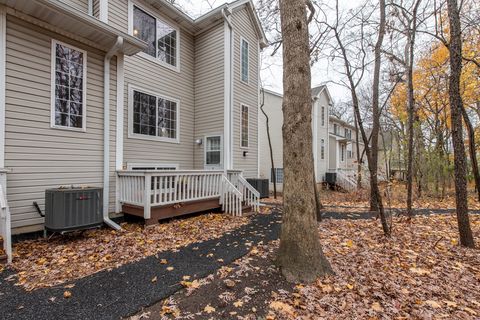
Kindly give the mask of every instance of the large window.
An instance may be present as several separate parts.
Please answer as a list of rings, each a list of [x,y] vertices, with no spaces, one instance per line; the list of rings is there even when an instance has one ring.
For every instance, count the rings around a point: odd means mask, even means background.
[[[284,179],[283,168],[273,168],[271,174],[270,181],[273,182],[273,178],[275,174],[276,183],[283,183]]]
[[[162,96],[144,92],[136,89],[130,89],[131,109],[131,132],[135,135],[167,141],[178,141],[179,117],[178,113],[179,104],[177,100],[167,98]]]
[[[249,44],[246,40],[242,38],[241,41],[241,78],[243,82],[248,82],[249,80]]]
[[[167,23],[149,14],[136,6],[133,6],[133,30],[132,32],[134,36],[148,43],[148,46],[144,52],[149,55],[170,66],[177,67],[178,47],[178,30]]]
[[[249,146],[249,110],[248,106],[242,105],[241,106],[241,147],[245,147],[245,148]]]
[[[52,126],[85,130],[86,126],[85,119],[85,110],[86,86],[85,82],[86,76],[86,52],[54,40],[52,43],[52,81],[55,85],[52,89]]]

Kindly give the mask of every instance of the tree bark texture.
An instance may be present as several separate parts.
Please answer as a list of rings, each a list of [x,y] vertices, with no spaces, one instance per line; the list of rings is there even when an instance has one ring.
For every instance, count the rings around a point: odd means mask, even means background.
[[[460,91],[460,78],[462,70],[462,49],[461,28],[458,5],[456,0],[447,0],[448,15],[450,30],[450,47],[449,45],[450,61],[449,94],[449,98],[451,113],[451,125],[454,154],[455,185],[456,207],[457,220],[461,245],[468,247],[474,247],[474,242],[469,220],[467,196],[466,161],[465,148],[463,139],[462,116],[463,103]]]
[[[314,188],[312,176],[314,169],[312,151],[312,133],[311,126],[312,114],[310,56],[309,47],[307,15],[305,2],[296,0],[280,0],[281,27],[283,40],[283,76],[284,96],[282,108],[284,117],[283,132],[284,188],[283,192],[284,208],[280,239],[280,246],[277,258],[277,263],[286,279],[291,282],[311,282],[320,276],[332,273],[331,266],[323,253],[319,239],[316,217]]]

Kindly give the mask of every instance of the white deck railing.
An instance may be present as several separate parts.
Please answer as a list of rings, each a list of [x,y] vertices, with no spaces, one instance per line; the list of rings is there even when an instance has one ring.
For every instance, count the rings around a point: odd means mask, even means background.
[[[150,210],[152,206],[159,206],[185,202],[218,198],[223,210],[228,213],[234,215],[241,215],[243,195],[226,177],[224,171],[185,170],[165,171],[119,171],[119,201],[124,204],[129,204],[144,207],[144,219],[151,219]]]
[[[2,236],[4,244],[4,249],[7,255],[8,259],[8,263],[10,263],[12,259],[11,233],[11,219],[6,193],[6,185],[7,171],[3,169],[0,169],[0,236]]]
[[[251,185],[244,179],[242,175],[242,171],[238,170],[227,170],[227,177],[232,183],[241,193],[243,197],[242,198],[243,203],[247,206],[250,206],[254,212],[258,212],[259,210],[260,193]]]

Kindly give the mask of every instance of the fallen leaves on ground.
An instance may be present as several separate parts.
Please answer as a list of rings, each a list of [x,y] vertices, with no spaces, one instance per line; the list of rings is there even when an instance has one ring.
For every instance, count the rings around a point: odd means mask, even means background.
[[[319,193],[323,205],[329,207],[327,211],[351,212],[352,208],[357,208],[361,211],[368,211],[369,207],[369,201],[370,193],[368,189],[363,189],[351,192],[342,192],[322,189]],[[455,194],[454,189],[449,189],[443,197],[425,193],[425,191],[420,198],[414,191],[413,200],[413,208],[428,209],[455,209]],[[393,208],[402,209],[406,208],[407,196],[405,183],[397,181],[388,184],[384,183],[380,183],[380,189],[382,193],[384,206]],[[474,188],[470,187],[470,192],[468,198],[469,209],[480,210],[480,204],[476,198],[476,194],[473,192]]]
[[[234,217],[223,214],[210,214],[176,220],[145,228],[140,224],[122,223],[123,231],[116,231],[109,229],[90,230],[76,236],[58,236],[50,240],[42,239],[17,243],[14,247],[14,260],[12,266],[17,272],[17,284],[24,286],[27,290],[58,285],[68,281],[84,277],[102,270],[115,268],[127,263],[135,261],[162,251],[172,250],[195,242],[199,242],[220,237],[224,234],[248,223],[249,219],[244,217]],[[168,264],[166,260],[162,259],[159,263]],[[173,266],[166,269],[173,270]]]
[[[454,215],[416,216],[411,223],[400,223],[398,219],[394,220],[393,236],[389,239],[383,237],[378,221],[372,220],[357,221],[337,220],[324,221],[320,225],[320,236],[324,251],[336,274],[317,280],[314,284],[297,286],[294,292],[283,298],[276,298],[270,305],[270,315],[277,319],[427,319],[480,319],[480,313],[480,258],[478,250],[462,248],[450,240],[458,238],[456,219]],[[470,215],[475,238],[480,237],[480,216]],[[286,304],[295,310],[294,314],[288,309],[282,305]],[[351,243],[355,245],[341,245]]]

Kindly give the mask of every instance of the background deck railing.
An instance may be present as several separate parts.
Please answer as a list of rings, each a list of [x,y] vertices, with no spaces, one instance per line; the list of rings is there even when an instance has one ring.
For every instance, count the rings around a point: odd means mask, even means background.
[[[133,170],[129,171],[119,171],[119,201],[124,204],[129,204],[144,207],[144,219],[150,219],[150,210],[152,206],[159,206],[192,201],[219,198],[219,202],[225,212],[234,215],[241,215],[242,209],[242,201],[258,209],[258,201],[255,202],[258,197],[258,193],[248,184],[245,186],[246,181],[241,176],[236,173],[230,176],[226,176],[224,171],[200,170],[150,171],[140,171]],[[236,187],[238,185],[242,187],[243,192]]]
[[[11,218],[8,204],[7,199],[6,191],[6,187],[7,171],[3,169],[0,169],[0,236],[2,236],[4,245],[4,249],[6,253],[8,258],[8,262],[10,263],[12,259],[11,232]]]

